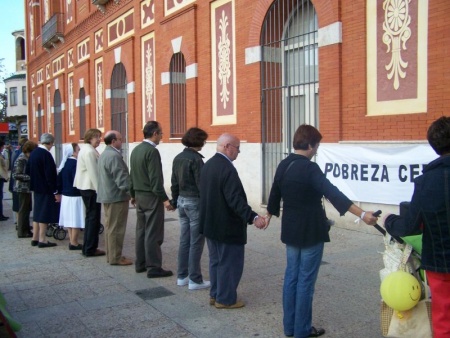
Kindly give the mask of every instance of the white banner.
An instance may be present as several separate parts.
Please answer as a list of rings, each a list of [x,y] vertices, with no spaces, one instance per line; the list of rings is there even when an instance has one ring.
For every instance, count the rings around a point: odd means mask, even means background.
[[[425,165],[439,157],[428,144],[419,145],[387,147],[374,147],[336,144],[320,144],[316,161],[329,180],[336,186],[349,198],[354,201],[367,202],[398,205],[401,201],[411,201],[414,186],[413,182],[416,177],[420,176]]]

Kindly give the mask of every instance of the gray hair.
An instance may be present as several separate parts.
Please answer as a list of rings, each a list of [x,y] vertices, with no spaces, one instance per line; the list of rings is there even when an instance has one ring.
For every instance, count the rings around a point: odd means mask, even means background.
[[[53,135],[49,133],[45,133],[41,135],[40,140],[41,144],[47,144],[54,143],[55,139]]]

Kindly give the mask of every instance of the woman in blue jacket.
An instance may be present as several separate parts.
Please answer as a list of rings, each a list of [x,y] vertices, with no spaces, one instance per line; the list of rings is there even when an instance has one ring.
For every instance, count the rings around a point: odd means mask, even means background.
[[[354,204],[328,180],[318,165],[310,160],[316,155],[322,136],[317,129],[309,125],[301,125],[295,133],[293,141],[295,152],[279,163],[269,197],[267,209],[269,220],[272,215],[279,216],[281,198],[283,202],[283,212],[281,230],[281,240],[286,246],[287,263],[283,291],[283,322],[285,335],[299,337],[318,337],[325,333],[324,329],[312,327],[312,307],[314,288],[322,257],[325,242],[331,241],[328,234],[329,227],[322,203],[322,198],[326,197],[342,216],[348,211],[359,217],[367,224],[375,224],[377,219],[372,212],[364,211]]]

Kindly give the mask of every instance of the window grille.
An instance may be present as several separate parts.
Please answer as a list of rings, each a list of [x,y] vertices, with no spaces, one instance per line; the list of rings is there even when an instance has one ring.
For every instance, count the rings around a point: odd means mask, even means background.
[[[170,64],[170,138],[181,138],[186,131],[186,65],[184,57],[182,53],[175,53],[172,57]]]
[[[37,111],[37,135],[39,139],[42,134],[42,109],[41,104],[38,104]]]
[[[84,88],[80,88],[79,95],[79,113],[80,133],[80,140],[83,139],[86,131],[86,116],[85,97],[85,92]]]
[[[54,129],[55,145],[54,143],[55,149],[55,161],[58,167],[60,163],[62,158],[63,128],[62,123],[63,121],[61,103],[61,95],[59,89],[55,91],[54,98]]]
[[[263,203],[267,203],[268,197],[277,165],[288,155],[293,152],[292,145],[293,136],[298,126],[304,123],[318,127],[318,28],[317,17],[313,4],[308,0],[276,0],[266,14],[261,33],[262,59],[261,65],[262,129],[263,155]]]
[[[111,78],[111,124],[112,130],[116,130],[120,132],[123,140],[122,147],[122,155],[126,162],[128,161],[128,135],[127,131],[128,127],[127,123],[128,111],[127,81],[126,74],[126,69],[122,63],[119,63],[114,66]]]

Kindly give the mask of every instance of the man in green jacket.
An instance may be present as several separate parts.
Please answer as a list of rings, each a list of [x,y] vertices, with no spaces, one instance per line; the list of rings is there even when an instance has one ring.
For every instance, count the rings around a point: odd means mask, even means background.
[[[161,159],[159,152],[156,148],[163,136],[161,125],[155,121],[148,121],[144,127],[143,131],[144,137],[144,141],[133,150],[130,157],[131,177],[131,203],[136,206],[137,221],[136,228],[136,257],[135,268],[137,273],[143,272],[147,271],[147,278],[169,277],[173,275],[172,271],[163,269],[161,248],[164,238],[164,206],[168,210],[174,210],[164,189]]]

